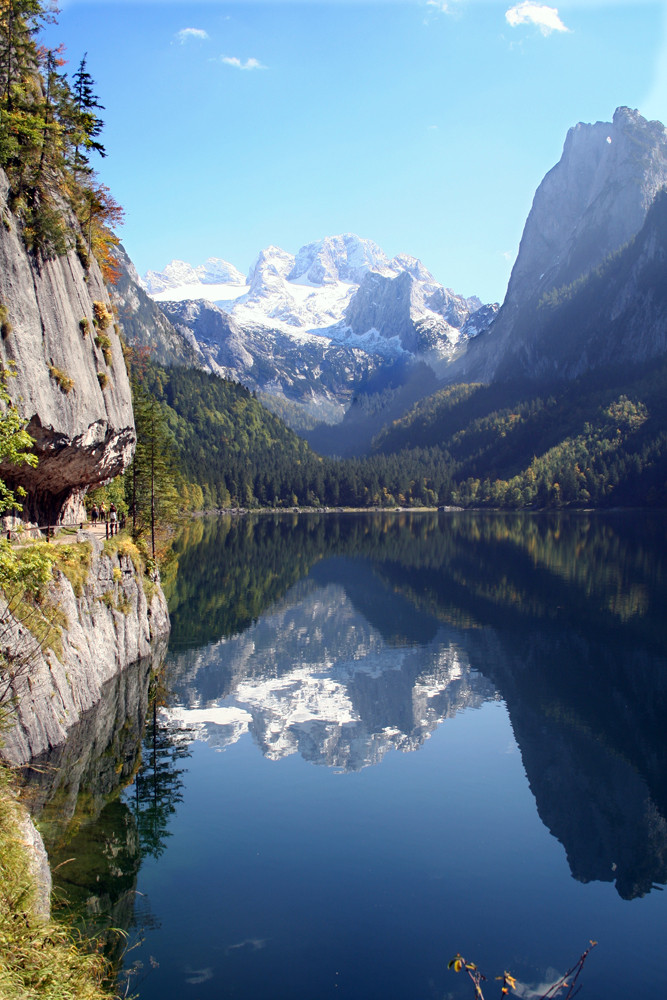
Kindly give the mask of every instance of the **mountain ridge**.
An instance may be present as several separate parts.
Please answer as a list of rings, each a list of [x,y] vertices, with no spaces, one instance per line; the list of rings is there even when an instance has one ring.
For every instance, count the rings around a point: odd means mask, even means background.
[[[432,367],[452,355],[462,342],[487,328],[495,314],[495,306],[483,306],[479,298],[458,295],[437,282],[420,261],[403,253],[391,259],[373,242],[348,233],[307,244],[294,255],[272,245],[261,251],[250,269],[245,283],[232,286],[203,282],[191,283],[197,269],[177,261],[146,283],[156,303],[197,356],[197,363],[207,370],[239,382],[281,404],[286,401],[325,423],[339,423],[356,394],[365,392],[369,382],[399,386],[411,365]],[[216,258],[216,275],[225,268]],[[216,298],[231,293],[233,298]]]

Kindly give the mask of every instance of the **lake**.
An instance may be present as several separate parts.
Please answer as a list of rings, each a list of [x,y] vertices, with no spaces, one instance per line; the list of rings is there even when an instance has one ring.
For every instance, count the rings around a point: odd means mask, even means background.
[[[393,512],[384,514],[287,514],[191,521],[179,536],[164,581],[172,616],[172,633],[163,672],[153,663],[138,663],[108,688],[100,708],[86,717],[69,742],[31,774],[29,793],[50,851],[57,889],[88,927],[102,934],[141,1000],[280,1000],[472,998],[472,984],[446,967],[458,951],[487,974],[486,999],[501,995],[493,976],[512,971],[521,997],[537,997],[596,940],[581,976],[582,998],[601,1000],[667,993],[667,899],[667,516],[643,512],[555,515]]]

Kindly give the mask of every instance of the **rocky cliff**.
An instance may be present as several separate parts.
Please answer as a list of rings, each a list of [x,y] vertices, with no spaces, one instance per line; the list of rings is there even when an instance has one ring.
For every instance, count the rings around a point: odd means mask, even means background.
[[[346,310],[345,322],[354,334],[362,335],[373,329],[386,339],[397,338],[402,349],[427,361],[435,362],[451,356],[456,344],[467,337],[466,321],[483,306],[478,298],[466,299],[437,284],[422,267],[427,279],[420,272],[419,281],[412,271],[407,268],[396,276],[368,272]]]
[[[9,392],[19,411],[26,417],[39,461],[36,468],[0,465],[0,473],[9,486],[23,485],[28,492],[26,515],[42,524],[80,516],[80,499],[86,487],[109,479],[120,473],[130,460],[135,440],[130,386],[109,298],[97,262],[72,248],[67,254],[45,261],[26,250],[16,218],[10,210],[8,180],[0,170],[0,302],[4,319],[0,344],[0,363],[14,363],[16,376],[9,380]]]
[[[77,540],[90,546],[90,561],[85,583],[77,590],[64,575],[57,571],[49,588],[49,601],[65,615],[58,641],[51,644],[54,648],[37,647],[34,638],[20,625],[5,633],[4,643],[12,649],[18,667],[12,685],[15,706],[12,726],[4,737],[3,756],[13,763],[22,764],[65,741],[71,728],[80,720],[82,715],[99,701],[104,684],[136,660],[161,652],[169,631],[169,618],[165,599],[159,586],[139,573],[121,546],[105,546],[90,534],[81,531]]]
[[[195,347],[191,346],[192,335],[188,338],[177,331],[164,313],[143,288],[138,273],[122,245],[118,245],[114,254],[118,270],[118,279],[111,290],[111,295],[126,341],[134,347],[149,347],[152,355],[157,362],[164,365],[187,365],[196,367],[202,363]]]
[[[634,239],[586,278],[544,300],[535,311],[517,317],[511,342],[496,368],[496,378],[512,378],[518,374],[539,377],[575,378],[598,367],[623,368],[661,358],[667,350],[667,290],[664,279],[667,256],[667,192],[661,190],[650,208],[644,224]]]
[[[645,120],[638,112],[622,106],[616,110],[612,122],[580,123],[568,132],[561,159],[539,185],[525,227],[503,305],[489,332],[469,342],[465,354],[451,366],[446,378],[455,381],[470,381],[545,373],[533,367],[539,351],[535,344],[535,330],[540,324],[539,305],[551,294],[582,280],[639,233],[657,193],[667,185],[667,129],[659,122]],[[586,363],[576,365],[584,345],[572,344],[570,368],[578,373],[599,363],[593,354]],[[562,332],[562,326],[551,335],[557,341]]]

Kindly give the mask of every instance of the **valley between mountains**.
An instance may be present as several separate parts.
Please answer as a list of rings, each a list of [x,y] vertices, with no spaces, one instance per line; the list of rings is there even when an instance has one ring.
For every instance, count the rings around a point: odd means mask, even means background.
[[[350,234],[322,238],[292,254],[272,246],[261,251],[246,277],[223,258],[194,265],[179,260],[140,278],[121,246],[117,251],[120,273],[113,298],[129,343],[149,349],[155,362],[171,375],[155,379],[189,478],[196,467],[207,501],[213,506],[302,504],[555,506],[663,503],[667,498],[665,382],[667,367],[667,307],[665,277],[667,247],[667,132],[662,124],[621,106],[610,121],[576,125],[568,132],[561,157],[537,189],[503,303],[485,303],[445,287],[416,259],[403,253],[390,259],[373,241]],[[205,416],[166,387],[169,380],[206,380],[208,396],[216,396],[216,378],[235,384],[224,393],[250,392],[251,401],[278,416],[298,435],[269,454],[258,438],[277,440],[274,429],[230,443],[201,425],[227,421],[229,401],[210,402]],[[302,449],[301,438],[309,442],[292,483],[282,471]],[[354,462],[343,473],[319,456],[342,457]],[[195,439],[207,439],[201,454]]]

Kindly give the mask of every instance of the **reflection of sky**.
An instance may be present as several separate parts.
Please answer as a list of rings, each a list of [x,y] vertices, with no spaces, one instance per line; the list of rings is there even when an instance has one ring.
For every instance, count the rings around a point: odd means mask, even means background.
[[[352,604],[343,585],[329,583],[323,586],[296,587],[278,607],[240,635],[216,643],[203,650],[175,656],[171,671],[176,680],[178,702],[166,712],[169,720],[192,731],[218,749],[229,747],[250,731],[270,760],[300,752],[308,760],[353,770],[381,759],[390,748],[408,750],[418,748],[444,717],[495,696],[492,686],[471,669],[466,654],[441,631],[423,644],[388,642]],[[229,692],[215,698],[215,677],[232,679]]]
[[[445,603],[454,587],[449,563],[436,580],[420,567],[363,564],[362,558],[324,558],[288,594],[242,633],[201,648],[170,653],[171,724],[196,729],[183,801],[170,822],[169,848],[158,867],[144,862],[139,890],[148,892],[162,926],[145,947],[160,963],[142,986],[142,1000],[172,1000],[196,985],[198,1000],[247,995],[261,1000],[436,996],[469,997],[470,982],[445,970],[448,958],[459,950],[492,977],[506,968],[518,977],[518,992],[528,1000],[577,960],[591,938],[601,941],[583,972],[584,992],[594,1000],[624,1000],[628,989],[627,954],[634,955],[632,993],[640,996],[667,982],[662,951],[667,899],[657,891],[628,903],[615,883],[622,868],[628,888],[662,876],[665,836],[653,799],[661,758],[653,739],[653,705],[660,706],[664,657],[655,657],[629,627],[612,635],[600,627],[594,600],[591,626],[582,586],[558,571],[570,550],[558,549],[547,579],[485,554],[470,565],[461,556],[453,568],[485,593],[474,607],[477,628],[443,624],[430,614],[423,596],[436,584]],[[620,736],[631,728],[645,740],[648,783]],[[539,611],[507,609],[506,597],[516,581]],[[542,613],[556,594],[558,619]],[[588,563],[578,558],[575,571],[585,574]],[[497,581],[498,605],[489,598]]]

